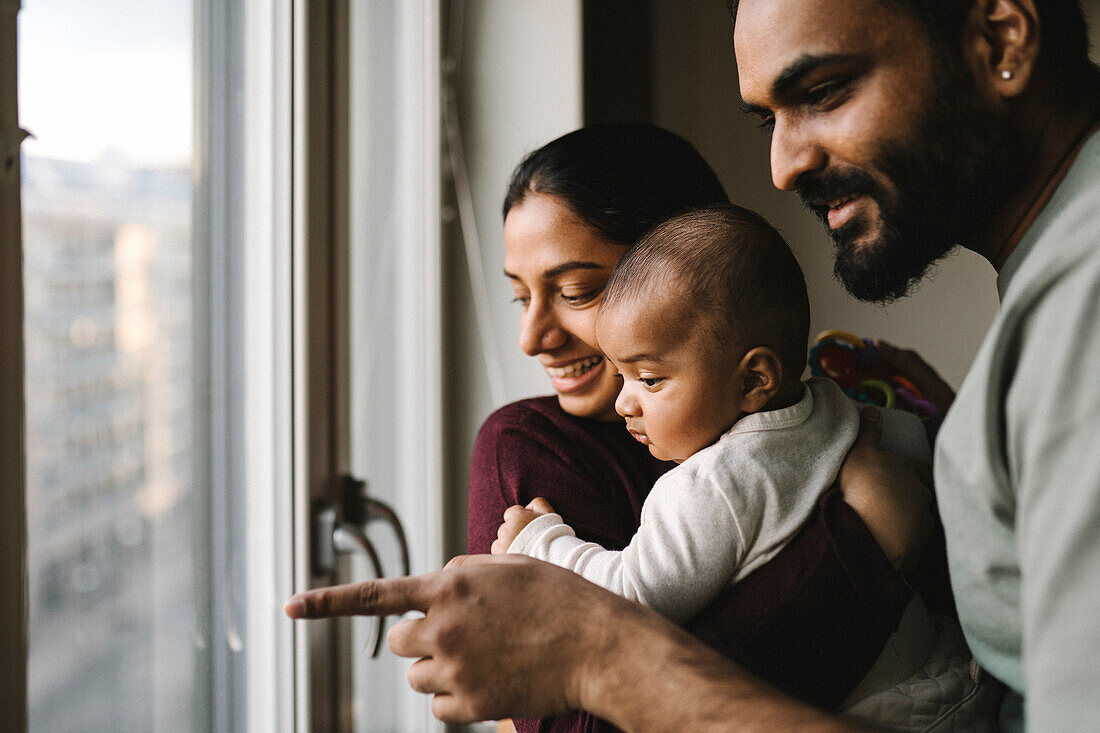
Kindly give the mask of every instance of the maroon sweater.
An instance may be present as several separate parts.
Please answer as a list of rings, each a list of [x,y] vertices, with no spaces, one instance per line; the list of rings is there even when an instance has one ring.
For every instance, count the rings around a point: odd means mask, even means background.
[[[723,593],[686,626],[692,633],[768,682],[804,701],[825,708],[836,708],[869,670],[899,619],[912,594],[853,510],[832,489],[819,502],[815,514],[792,541],[772,560]],[[642,503],[656,479],[675,464],[658,461],[619,424],[574,417],[562,411],[555,396],[510,403],[490,416],[477,436],[470,472],[468,542],[470,553],[488,553],[507,507],[544,496],[580,537],[614,550],[626,547],[638,527]],[[515,721],[519,733],[616,730],[609,724],[583,711],[548,719]]]

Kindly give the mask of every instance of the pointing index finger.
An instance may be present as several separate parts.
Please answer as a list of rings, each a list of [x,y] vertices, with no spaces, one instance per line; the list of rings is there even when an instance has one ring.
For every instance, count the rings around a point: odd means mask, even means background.
[[[381,616],[399,614],[412,610],[426,611],[429,605],[429,589],[435,574],[386,578],[310,590],[297,594],[287,601],[284,608],[285,615],[295,619],[313,619],[340,616],[363,615],[374,615]]]

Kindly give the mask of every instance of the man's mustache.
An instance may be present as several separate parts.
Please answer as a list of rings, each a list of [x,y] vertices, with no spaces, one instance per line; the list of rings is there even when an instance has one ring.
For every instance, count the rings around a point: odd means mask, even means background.
[[[865,195],[875,199],[879,193],[879,185],[868,173],[859,169],[844,170],[815,173],[805,173],[796,180],[795,191],[804,204],[825,221],[831,203]]]

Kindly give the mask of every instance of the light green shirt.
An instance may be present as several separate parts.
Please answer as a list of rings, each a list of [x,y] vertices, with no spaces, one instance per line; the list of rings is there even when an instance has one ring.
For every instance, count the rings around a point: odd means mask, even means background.
[[[947,534],[950,571],[963,629],[978,662],[1022,697],[1027,729],[1034,731],[1100,731],[1100,133],[1091,136],[1055,193],[997,278],[1002,304],[940,433],[936,446],[935,473],[938,498]],[[1010,699],[1001,713],[1009,729],[1021,727],[1019,699]]]

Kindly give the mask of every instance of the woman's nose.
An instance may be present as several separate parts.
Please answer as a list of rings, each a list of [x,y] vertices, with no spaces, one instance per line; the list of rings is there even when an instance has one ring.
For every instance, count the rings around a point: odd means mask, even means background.
[[[566,333],[550,308],[544,305],[540,301],[532,300],[525,311],[521,324],[520,347],[528,355],[532,356],[558,348],[563,345],[566,339]]]

